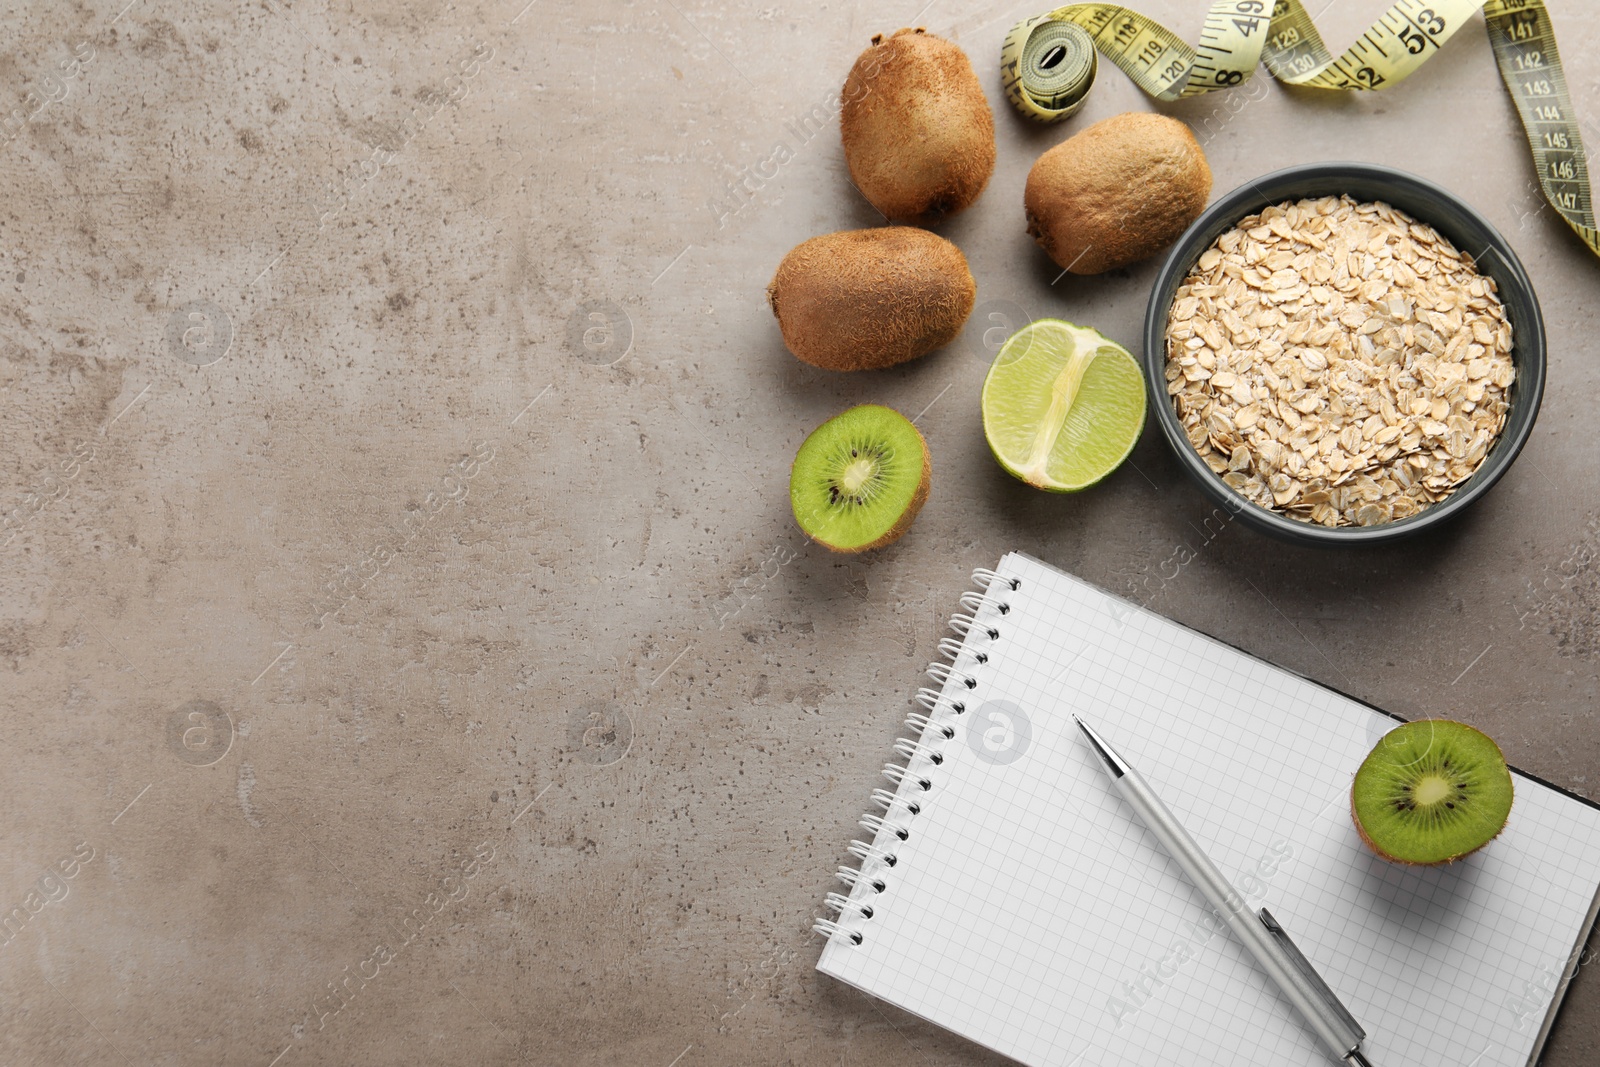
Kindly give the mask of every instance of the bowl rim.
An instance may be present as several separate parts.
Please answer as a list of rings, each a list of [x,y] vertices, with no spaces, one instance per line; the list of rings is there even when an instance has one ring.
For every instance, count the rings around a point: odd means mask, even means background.
[[[1209,205],[1173,244],[1152,287],[1145,316],[1143,357],[1148,397],[1163,435],[1181,464],[1209,498],[1252,527],[1283,540],[1304,544],[1375,544],[1407,537],[1454,517],[1482,497],[1510,467],[1531,434],[1542,402],[1547,362],[1545,329],[1537,295],[1516,252],[1491,222],[1458,195],[1426,179],[1386,165],[1355,161],[1328,161],[1293,165],[1249,180]],[[1400,187],[1408,193],[1445,204],[1461,216],[1473,240],[1463,241],[1456,227],[1406,207],[1405,213],[1437,229],[1497,280],[1505,304],[1507,289],[1518,289],[1532,313],[1514,326],[1512,358],[1517,371],[1516,389],[1505,427],[1478,470],[1450,497],[1407,518],[1367,527],[1326,527],[1297,520],[1259,506],[1232,489],[1207,467],[1184,433],[1165,387],[1165,328],[1175,292],[1197,258],[1220,233],[1250,213],[1291,198],[1347,193],[1338,183],[1352,179],[1380,186]],[[1330,186],[1326,192],[1273,192],[1309,182]],[[1500,264],[1482,266],[1492,250]],[[1481,242],[1483,251],[1471,252]]]

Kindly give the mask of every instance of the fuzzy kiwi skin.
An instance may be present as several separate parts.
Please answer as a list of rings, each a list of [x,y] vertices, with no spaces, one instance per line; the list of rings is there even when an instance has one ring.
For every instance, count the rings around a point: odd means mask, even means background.
[[[788,349],[801,360],[824,369],[846,371],[886,368],[923,355],[952,341],[960,332],[975,303],[976,287],[964,256],[952,242],[925,230],[904,225],[824,234],[797,245],[782,260],[766,293]]]
[[[918,430],[918,439],[921,445],[922,455],[921,477],[915,493],[894,526],[873,542],[854,548],[836,546],[812,535],[812,540],[833,552],[841,554],[855,554],[886,546],[896,541],[905,534],[929,497],[931,486],[931,456],[925,439]]]
[[[1376,855],[1389,862],[1411,867],[1428,867],[1448,865],[1473,854],[1498,837],[1509,823],[1509,818],[1492,837],[1473,848],[1431,863],[1423,863],[1394,856],[1385,851],[1367,832],[1356,809],[1353,785],[1350,797],[1350,811],[1353,823],[1365,845]],[[1495,748],[1497,752],[1501,751],[1498,745],[1493,739],[1483,735]],[[1469,726],[1474,732],[1483,733]],[[1500,757],[1504,763],[1503,751]]]
[[[994,170],[996,155],[994,120],[981,85],[966,54],[954,43],[909,27],[887,37],[879,34],[854,63],[842,91],[841,130],[845,157],[854,183],[877,209],[892,220],[931,223],[970,206],[982,192]]]
[[[1204,154],[1187,124],[1153,113],[1129,112],[1093,124],[1044,153],[1033,165],[1024,188],[1028,232],[1061,268],[1082,275],[1097,274],[1142,260],[1171,244],[1203,211],[1212,188],[1212,175]]]

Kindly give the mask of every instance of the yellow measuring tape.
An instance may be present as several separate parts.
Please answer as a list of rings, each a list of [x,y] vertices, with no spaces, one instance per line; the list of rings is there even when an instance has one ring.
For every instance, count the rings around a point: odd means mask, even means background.
[[[1585,153],[1544,0],[1399,0],[1341,56],[1332,56],[1299,0],[1216,0],[1209,9],[1197,48],[1146,16],[1114,4],[1082,3],[1061,7],[1018,23],[1007,35],[1002,52],[1002,76],[1008,100],[1024,115],[1048,123],[1076,112],[1094,79],[1096,47],[1148,94],[1165,102],[1238,86],[1264,61],[1271,75],[1286,84],[1337,90],[1374,90],[1398,83],[1415,71],[1481,8],[1501,77],[1517,108],[1532,153],[1543,196],[1590,248],[1600,254]]]

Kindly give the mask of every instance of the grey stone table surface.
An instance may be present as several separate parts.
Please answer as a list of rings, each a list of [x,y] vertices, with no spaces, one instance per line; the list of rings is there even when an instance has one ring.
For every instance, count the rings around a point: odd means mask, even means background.
[[[1094,491],[1058,498],[1011,481],[986,452],[977,405],[990,331],[1017,314],[1067,316],[1135,344],[1156,262],[1099,278],[1062,277],[1023,232],[1022,183],[1037,154],[1094,118],[1154,106],[1109,65],[1084,114],[1062,127],[1027,126],[1004,105],[996,57],[1005,30],[1043,5],[747,2],[28,0],[0,20],[0,90],[24,114],[0,146],[0,484],[7,517],[0,577],[3,837],[0,1062],[8,1064],[996,1064],[982,1049],[818,975],[811,923],[969,571],[1021,549],[1232,643],[1406,716],[1448,714],[1482,725],[1524,769],[1583,795],[1599,788],[1595,309],[1600,265],[1542,204],[1479,19],[1406,84],[1363,98],[1254,86],[1161,109],[1195,124],[1222,192],[1278,166],[1344,157],[1401,166],[1459,191],[1511,238],[1541,295],[1550,333],[1550,384],[1534,437],[1500,486],[1448,530],[1361,554],[1295,549],[1217,521],[1149,426],[1131,461]],[[785,352],[763,287],[787,248],[814,234],[882,222],[845,181],[834,95],[870,36],[916,22],[968,49],[996,113],[999,165],[981,201],[940,229],[968,255],[980,310],[951,347],[893,371],[847,376],[813,370]],[[789,514],[786,472],[805,433],[846,406],[868,400],[917,415],[933,452],[933,495],[908,537],[867,557],[838,557],[806,542]],[[1576,105],[1600,143],[1600,20],[1579,0],[1551,0]],[[1545,1059],[1554,1067],[1600,1058],[1600,983],[1581,968]],[[1383,11],[1375,0],[1335,0],[1317,18],[1337,48]],[[1144,8],[1193,39],[1201,4],[1152,0]]]

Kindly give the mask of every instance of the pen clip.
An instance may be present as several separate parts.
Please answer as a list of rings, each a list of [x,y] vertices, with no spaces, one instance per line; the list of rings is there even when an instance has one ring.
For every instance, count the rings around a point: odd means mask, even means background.
[[[1259,912],[1259,917],[1269,932],[1278,940],[1298,969],[1325,1002],[1332,1013],[1337,1016],[1353,1035],[1351,1043],[1352,1050],[1367,1036],[1364,1030],[1309,961],[1298,948],[1284,929],[1264,906]]]

